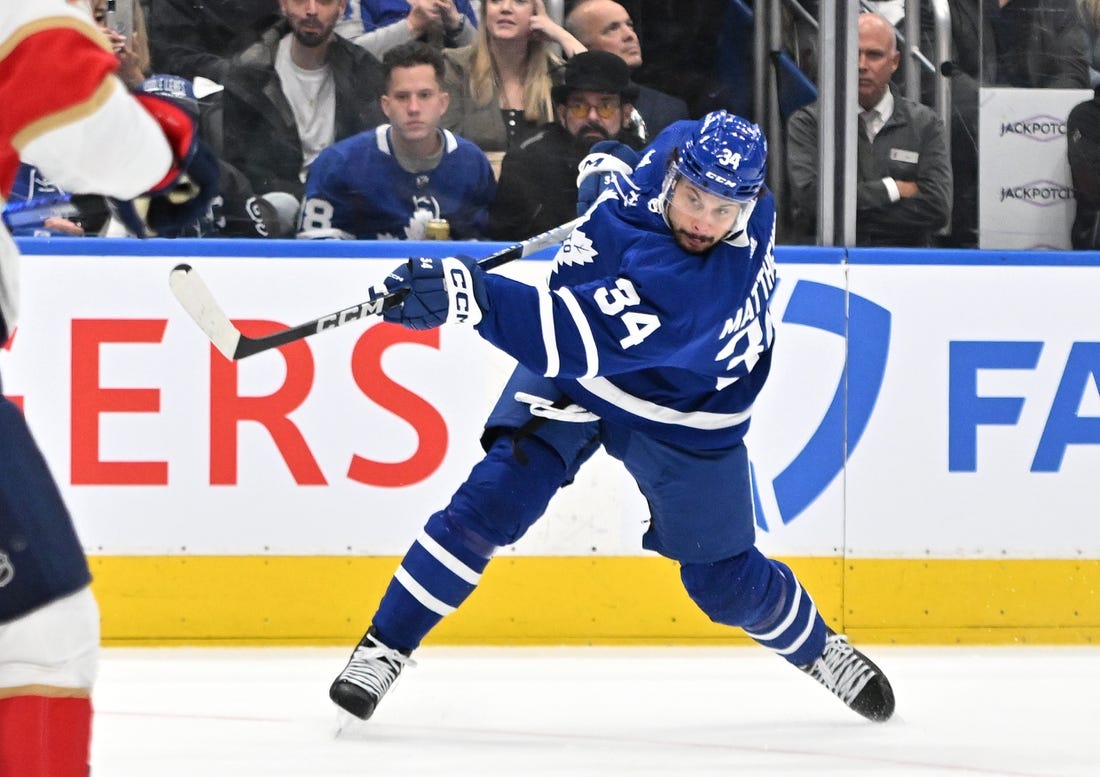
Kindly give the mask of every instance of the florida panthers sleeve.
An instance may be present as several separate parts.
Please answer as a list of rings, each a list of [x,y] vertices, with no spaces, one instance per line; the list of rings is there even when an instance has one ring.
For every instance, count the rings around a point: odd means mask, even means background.
[[[721,243],[702,255],[681,251],[664,224],[654,192],[627,204],[612,200],[599,206],[560,248],[548,286],[526,286],[499,276],[488,276],[490,309],[478,332],[527,367],[555,379],[564,392],[592,412],[670,441],[689,445],[728,444],[746,433],[753,403],[768,373],[774,331],[767,307],[777,279],[773,260],[774,208],[771,195],[763,192],[743,238]]]
[[[171,153],[161,130],[112,75],[118,62],[89,16],[63,0],[38,0],[32,3],[4,3],[0,12],[0,105],[4,106],[0,132],[0,185],[7,193],[20,160],[40,167],[46,177],[72,192],[93,192],[127,199],[145,192],[163,178],[171,167]]]
[[[70,192],[96,193],[126,199],[142,194],[164,178],[172,164],[172,153],[160,128],[112,74],[118,63],[108,44],[82,6],[58,0],[0,3],[0,136],[0,194],[7,197],[21,160],[38,167],[47,178]],[[0,236],[0,311],[9,330],[15,322],[17,290],[15,248],[6,232]]]

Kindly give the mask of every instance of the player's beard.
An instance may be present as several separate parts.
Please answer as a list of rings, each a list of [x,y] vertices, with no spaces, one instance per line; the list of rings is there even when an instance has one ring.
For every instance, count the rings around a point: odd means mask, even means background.
[[[691,232],[687,230],[678,228],[673,228],[673,237],[679,247],[688,253],[697,254],[701,254],[707,251],[719,242],[720,238]]]

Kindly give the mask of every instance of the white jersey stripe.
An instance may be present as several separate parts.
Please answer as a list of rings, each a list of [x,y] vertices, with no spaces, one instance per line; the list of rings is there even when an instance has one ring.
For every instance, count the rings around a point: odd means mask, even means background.
[[[586,370],[581,379],[594,378],[598,372],[599,362],[598,349],[592,332],[586,317],[571,290],[567,288],[562,288],[555,291],[564,302],[576,327],[584,349],[586,364]]]
[[[466,582],[472,585],[478,585],[481,575],[466,565],[448,551],[425,532],[421,532],[416,541],[421,546],[447,569]]]
[[[644,419],[664,424],[677,425],[704,430],[726,429],[747,422],[751,416],[752,405],[739,413],[714,413],[702,411],[686,412],[663,406],[628,393],[602,377],[577,380],[581,387],[603,400],[637,416]]]
[[[812,632],[814,627],[817,614],[816,606],[811,606],[809,617],[806,627],[796,640],[789,646],[783,649],[775,650],[778,655],[790,655],[802,647]]]
[[[546,369],[544,373],[545,377],[556,377],[560,369],[560,357],[557,349],[556,336],[553,314],[553,303],[548,288],[539,288],[538,293],[540,326],[546,357]]]
[[[442,616],[446,616],[453,612],[456,608],[450,606],[433,596],[412,577],[403,566],[399,566],[393,578],[398,582],[421,604],[428,609]]]
[[[747,635],[758,641],[765,642],[775,639],[791,626],[797,616],[803,591],[802,587],[797,580],[794,580],[795,589],[792,603],[789,612],[782,622],[769,632],[762,634],[751,632],[745,629]]]

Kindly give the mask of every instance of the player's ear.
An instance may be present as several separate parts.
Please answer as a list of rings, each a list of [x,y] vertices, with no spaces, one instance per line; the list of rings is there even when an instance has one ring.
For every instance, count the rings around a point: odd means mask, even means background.
[[[391,109],[391,102],[388,94],[383,94],[380,98],[380,106],[384,114],[388,120],[392,118],[390,113]]]
[[[445,91],[441,91],[440,95],[442,110],[445,114],[449,107],[450,96],[449,92]]]

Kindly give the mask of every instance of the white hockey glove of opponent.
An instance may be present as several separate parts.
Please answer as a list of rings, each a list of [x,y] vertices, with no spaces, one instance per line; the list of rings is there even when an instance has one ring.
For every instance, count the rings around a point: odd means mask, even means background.
[[[159,124],[173,152],[174,164],[164,178],[145,195],[129,201],[111,200],[113,211],[133,235],[140,237],[175,237],[205,215],[213,198],[218,194],[220,173],[217,159],[210,149],[198,138],[194,119],[185,111],[169,100],[148,94],[137,93],[133,96]]]
[[[603,193],[613,187],[616,175],[622,176],[629,180],[639,156],[635,150],[618,141],[607,140],[598,142],[592,146],[589,153],[579,164],[577,180],[578,194],[577,215],[584,215],[596,202]]]
[[[420,257],[411,259],[391,272],[384,283],[391,294],[405,293],[400,303],[384,311],[384,320],[418,330],[434,328],[446,323],[476,325],[481,321],[483,313],[489,306],[483,271],[472,256],[460,255],[455,257],[435,258]]]
[[[530,413],[534,416],[561,421],[579,423],[599,420],[598,416],[588,411],[580,405],[574,403],[561,407],[556,407],[552,400],[523,392],[515,392],[514,399],[529,406]]]

